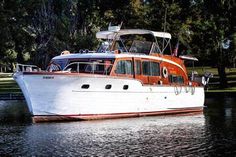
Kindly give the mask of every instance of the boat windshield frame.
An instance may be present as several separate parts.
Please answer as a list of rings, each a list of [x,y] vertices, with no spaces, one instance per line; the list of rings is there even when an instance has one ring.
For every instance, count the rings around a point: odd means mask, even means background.
[[[67,65],[63,70],[65,72],[80,73],[95,74],[110,75],[110,73],[113,67],[113,64],[111,63],[100,63],[95,61],[93,62],[73,62]],[[103,67],[104,68],[103,70],[99,69]],[[71,68],[73,67],[74,69]]]
[[[170,52],[171,50],[170,42],[171,36],[169,33],[163,32],[157,32],[148,30],[138,29],[121,29],[123,30],[115,31],[103,31],[97,32],[96,36],[98,39],[107,40],[103,43],[107,42],[109,44],[105,50],[106,51],[101,51],[102,44],[98,49],[98,52],[112,52],[115,50],[114,46],[118,40],[122,45],[121,52],[128,53],[130,49],[126,47],[123,41],[122,36],[131,35],[147,35],[149,34],[153,36],[154,40],[152,45],[148,53],[146,53],[144,54],[157,53],[163,54],[166,49],[167,49],[168,45],[170,46]]]

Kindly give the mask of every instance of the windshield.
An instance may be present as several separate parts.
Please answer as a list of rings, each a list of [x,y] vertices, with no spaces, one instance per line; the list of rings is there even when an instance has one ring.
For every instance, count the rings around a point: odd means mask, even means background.
[[[142,41],[134,40],[129,50],[129,52],[134,53],[140,53],[149,54],[153,43],[148,41]]]
[[[49,65],[48,64],[47,71],[53,72],[51,71],[59,71],[63,69],[64,69],[64,68],[67,64],[68,60],[66,59],[54,59],[52,60],[51,61]]]
[[[126,53],[128,52],[132,53],[147,54],[147,55],[151,53],[158,53],[161,51],[158,49],[158,45],[155,43],[155,39],[152,35],[148,34],[141,34],[143,35],[136,34],[132,34],[130,35],[124,35],[120,36],[120,38],[115,40],[115,41],[110,40],[102,42],[102,43],[98,49],[97,52],[100,53],[109,52],[113,51],[118,50],[122,53]]]
[[[171,55],[171,53],[170,40],[167,38],[157,38],[151,34],[127,34],[125,35],[121,35],[117,38],[111,39],[107,39],[107,41],[103,41],[97,51],[99,53],[114,52],[115,50],[119,50],[118,53],[133,53],[144,54],[148,55],[152,53],[159,53],[163,54],[165,50],[165,54],[170,53]],[[168,51],[167,48],[168,47],[170,48]]]
[[[108,41],[103,41],[97,51],[99,53],[104,53],[108,51],[110,51],[110,46],[111,48],[112,43]]]
[[[81,73],[85,73],[102,74],[109,75],[113,65],[114,61],[114,59],[85,59],[81,60],[71,61],[64,69],[64,71],[73,72]]]

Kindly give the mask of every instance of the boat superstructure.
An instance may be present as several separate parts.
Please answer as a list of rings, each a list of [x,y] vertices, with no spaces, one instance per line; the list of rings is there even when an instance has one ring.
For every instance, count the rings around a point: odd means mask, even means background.
[[[52,59],[46,71],[41,70],[35,66],[18,64],[17,72],[13,76],[19,85],[25,97],[34,122],[62,120],[80,120],[109,118],[130,117],[138,116],[196,112],[201,112],[204,104],[204,87],[202,82],[197,82],[189,78],[184,63],[184,59],[193,60],[197,58],[189,57],[177,57],[172,55],[168,45],[172,36],[168,33],[137,29],[117,29],[115,30],[101,31],[96,34],[97,38],[104,40],[101,45],[96,51],[82,50],[78,53],[71,54],[67,51]]]

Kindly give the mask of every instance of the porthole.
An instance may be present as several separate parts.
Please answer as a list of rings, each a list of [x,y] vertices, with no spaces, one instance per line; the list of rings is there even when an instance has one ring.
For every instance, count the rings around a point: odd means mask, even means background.
[[[105,89],[111,89],[112,85],[108,84],[105,86]]]
[[[80,87],[83,89],[87,89],[91,86],[88,84],[84,84]]]
[[[128,85],[124,85],[123,88],[125,90],[126,90],[130,87]]]

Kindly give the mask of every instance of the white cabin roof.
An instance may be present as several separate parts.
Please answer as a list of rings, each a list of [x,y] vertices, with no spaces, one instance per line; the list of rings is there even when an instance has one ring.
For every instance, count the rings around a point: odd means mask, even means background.
[[[105,58],[103,59],[107,58],[111,59],[120,58],[133,57],[150,58],[156,58],[156,57],[148,55],[140,54],[124,53],[120,54],[108,53],[86,53],[82,54],[80,53],[76,53],[74,54],[70,54],[55,56],[56,57],[52,58],[52,60],[63,59],[86,59],[91,58],[89,59],[96,58],[94,59],[101,58]]]
[[[192,56],[183,55],[178,57],[184,60],[197,61],[199,60],[197,58]]]
[[[91,58],[89,59],[96,58],[94,59],[100,58],[104,58],[113,59],[117,58],[138,57],[148,59],[153,59],[161,61],[164,61],[170,63],[179,67],[184,71],[183,67],[177,63],[169,59],[166,59],[162,57],[154,56],[139,54],[135,54],[127,53],[121,54],[105,53],[90,53],[82,54],[79,53],[75,54],[69,54],[57,56],[52,59],[52,60],[61,59],[78,59]]]
[[[171,39],[171,35],[170,33],[162,32],[158,32],[142,29],[122,29],[118,31],[101,31],[96,33],[96,37],[99,39],[114,39],[115,37],[119,37],[123,35],[138,34],[151,34],[156,37],[164,38],[168,38]]]
[[[83,54],[79,53],[74,53],[76,54],[72,54],[60,55],[53,58],[54,59],[67,59],[82,58],[115,58],[115,54],[111,53],[81,53]]]

